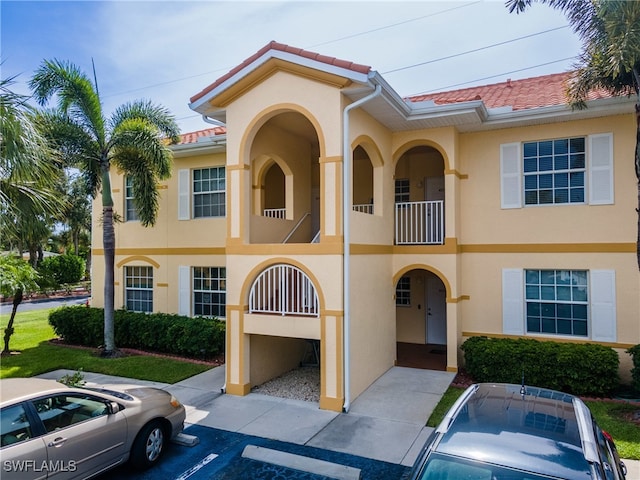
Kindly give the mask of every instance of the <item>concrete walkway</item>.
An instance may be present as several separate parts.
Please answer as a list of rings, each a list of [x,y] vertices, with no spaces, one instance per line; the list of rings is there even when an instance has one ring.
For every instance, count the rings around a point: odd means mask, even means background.
[[[408,466],[412,465],[431,429],[425,426],[427,420],[454,377],[453,373],[397,367],[393,367],[353,401],[349,414],[320,410],[317,403],[286,399],[251,393],[243,397],[221,394],[226,377],[223,365],[172,385],[84,372],[84,380],[89,383],[133,383],[159,387],[171,392],[187,407],[187,423],[194,424],[346,453]],[[39,377],[57,379],[74,371],[58,370]]]
[[[243,397],[222,394],[225,378],[225,367],[221,366],[174,384],[143,381],[86,372],[83,378],[90,383],[133,383],[159,387],[171,392],[186,406],[188,423],[346,453],[407,466],[412,465],[432,429],[424,425],[454,377],[453,373],[398,367],[392,367],[355,400],[347,414],[320,410],[317,403],[278,398],[255,393],[251,393]],[[640,461],[625,460],[628,470],[627,480],[640,480]],[[58,370],[38,376],[57,380],[66,374],[74,374],[69,370]]]

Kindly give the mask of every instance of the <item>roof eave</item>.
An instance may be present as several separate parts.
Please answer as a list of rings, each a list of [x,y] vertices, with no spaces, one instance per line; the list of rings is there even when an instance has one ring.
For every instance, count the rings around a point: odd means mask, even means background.
[[[196,142],[184,144],[173,145],[170,147],[173,153],[174,158],[179,158],[189,156],[210,154],[217,153],[226,153],[227,135],[217,135],[212,137],[202,137]]]
[[[215,98],[245,78],[272,59],[276,59],[291,63],[330,74],[343,77],[355,83],[362,84],[369,84],[369,75],[346,68],[330,64],[310,58],[300,56],[295,53],[270,49],[257,59],[240,70],[207,93],[189,104],[189,108],[197,112],[215,119],[220,120],[223,116],[226,117],[226,112],[222,113],[223,109],[216,109],[211,107],[211,100]]]

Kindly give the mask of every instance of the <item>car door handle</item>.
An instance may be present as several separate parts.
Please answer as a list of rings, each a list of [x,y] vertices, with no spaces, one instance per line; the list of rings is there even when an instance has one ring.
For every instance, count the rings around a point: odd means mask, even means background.
[[[59,447],[63,445],[67,440],[66,438],[62,437],[57,437],[52,441],[48,443],[48,447]]]

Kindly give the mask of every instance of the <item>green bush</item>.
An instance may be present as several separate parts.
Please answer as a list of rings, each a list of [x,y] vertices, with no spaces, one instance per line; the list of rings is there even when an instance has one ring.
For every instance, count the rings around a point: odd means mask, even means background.
[[[627,351],[632,357],[634,367],[633,367],[631,371],[632,377],[632,387],[636,392],[640,392],[640,344],[635,346],[627,350]]]
[[[116,310],[114,315],[115,329],[115,342],[117,347],[136,349],[197,358],[209,358],[224,352],[225,340],[225,321],[203,317],[190,317],[161,313],[149,314],[120,310]],[[49,321],[57,335],[61,337],[68,343],[93,347],[102,346],[104,335],[104,309],[79,306],[57,308],[49,314]]]
[[[478,382],[519,383],[524,379],[525,384],[558,390],[578,395],[607,396],[619,385],[618,369],[619,363],[618,355],[613,349],[596,344],[561,343],[549,341],[540,341],[532,339],[513,339],[478,337],[470,337],[461,347],[464,353],[466,371]]]
[[[38,267],[39,272],[45,280],[48,288],[52,285],[58,286],[63,284],[76,283],[83,279],[85,272],[85,262],[81,257],[68,254],[63,255],[48,257],[43,260]]]

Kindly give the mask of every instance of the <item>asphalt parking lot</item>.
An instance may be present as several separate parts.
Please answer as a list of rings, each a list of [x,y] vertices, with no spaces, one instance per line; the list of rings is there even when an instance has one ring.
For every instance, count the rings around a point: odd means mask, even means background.
[[[243,453],[248,445],[322,461],[339,466],[348,467],[353,472],[355,468],[360,471],[360,480],[384,480],[407,479],[409,472],[409,467],[331,451],[253,436],[197,425],[191,425],[184,432],[199,437],[199,443],[192,447],[170,444],[158,465],[144,472],[133,472],[127,464],[101,476],[99,480],[109,480],[115,478],[126,480],[228,480],[233,479],[272,480],[277,479],[306,480],[323,480],[336,478],[243,457]]]

